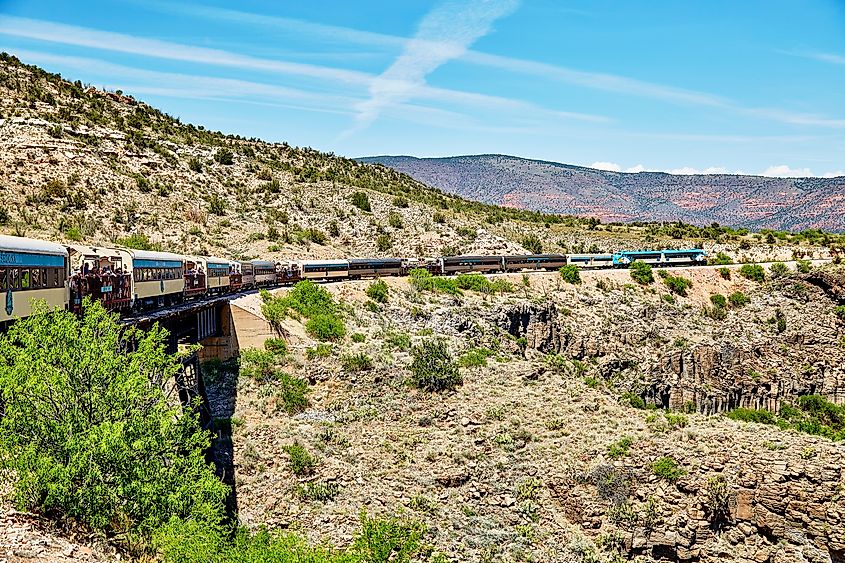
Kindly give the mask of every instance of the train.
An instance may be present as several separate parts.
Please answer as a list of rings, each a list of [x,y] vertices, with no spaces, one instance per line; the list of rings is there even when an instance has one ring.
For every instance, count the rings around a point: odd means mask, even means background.
[[[637,260],[657,267],[706,264],[707,256],[703,249],[621,251],[610,254],[570,254],[484,255],[452,256],[428,259],[384,258],[360,258],[277,262],[266,260],[232,260],[220,257],[187,255],[161,251],[141,250],[119,247],[64,244],[16,236],[0,235],[0,292],[5,306],[0,306],[0,324],[31,315],[34,300],[44,301],[48,307],[80,312],[85,297],[100,301],[105,308],[125,314],[143,310],[155,310],[194,300],[263,288],[290,285],[302,280],[322,281],[402,276],[417,268],[425,269],[434,275],[451,275],[463,273],[480,273],[484,274],[535,271],[552,271],[568,265],[584,268],[625,268]]]

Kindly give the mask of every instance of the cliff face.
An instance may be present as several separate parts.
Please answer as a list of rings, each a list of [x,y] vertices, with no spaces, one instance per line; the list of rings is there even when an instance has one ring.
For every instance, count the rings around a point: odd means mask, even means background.
[[[399,156],[362,157],[362,162],[383,164],[443,190],[482,201],[550,212],[594,216],[607,221],[685,221],[697,224],[719,223],[756,228],[800,230],[814,228],[845,232],[845,219],[838,210],[845,201],[845,178],[771,178],[756,176],[718,174],[708,175],[675,175],[655,172],[617,173],[551,162],[537,161],[502,155],[479,155],[441,158],[419,158]]]
[[[273,409],[273,387],[240,378],[234,415],[244,421],[232,433],[240,518],[251,525],[289,526],[296,522],[314,538],[347,536],[355,527],[361,505],[371,513],[406,512],[426,523],[433,548],[453,560],[638,561],[834,562],[843,560],[845,456],[837,442],[790,428],[733,421],[723,414],[736,407],[777,409],[807,394],[819,394],[838,404],[844,403],[845,323],[836,313],[845,283],[843,267],[786,276],[759,285],[739,277],[734,266],[728,281],[714,269],[679,269],[674,272],[693,281],[686,295],[670,298],[660,279],[644,287],[633,284],[628,271],[582,272],[582,285],[564,284],[557,273],[502,276],[514,284],[513,292],[485,297],[469,290],[457,297],[417,291],[401,279],[388,279],[389,301],[375,308],[366,304],[366,280],[329,288],[345,305],[356,342],[337,343],[331,356],[309,361],[304,350],[315,345],[295,320],[285,321],[292,356],[285,368],[313,382],[309,409],[290,418]],[[462,386],[438,395],[408,388],[410,356],[404,338],[414,344],[433,337],[445,340],[454,357],[466,357]],[[315,502],[297,496],[297,482],[285,465],[284,446],[296,441],[315,453],[320,464],[309,480],[329,485],[339,492],[331,501]],[[739,292],[749,298],[746,305],[729,307],[724,316],[712,313],[710,295]],[[357,372],[344,360],[360,353],[372,358],[373,368]]]

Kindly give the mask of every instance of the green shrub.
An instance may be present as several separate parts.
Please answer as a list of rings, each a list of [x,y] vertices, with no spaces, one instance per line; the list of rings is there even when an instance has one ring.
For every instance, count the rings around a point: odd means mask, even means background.
[[[269,381],[275,379],[277,375],[277,371],[276,366],[277,358],[275,353],[269,350],[261,350],[253,348],[248,348],[240,351],[239,359],[240,369],[240,375],[261,381]]]
[[[0,208],[0,226],[4,226],[8,224],[10,220],[10,216],[8,212],[5,208],[1,207]]]
[[[646,405],[644,399],[638,395],[634,393],[630,392],[624,392],[620,398],[620,402],[629,404],[632,407],[638,409],[645,409]]]
[[[728,265],[733,263],[732,259],[728,255],[723,252],[718,252],[715,257],[713,257],[708,261],[712,265]]]
[[[409,206],[409,202],[407,198],[401,196],[397,196],[399,197],[394,198],[393,203],[394,206],[400,208],[408,208]]]
[[[223,502],[229,489],[219,481],[204,456],[211,436],[199,427],[197,413],[168,401],[170,384],[181,367],[178,359],[166,353],[167,332],[156,325],[148,333],[118,325],[117,316],[107,313],[98,302],[86,302],[82,318],[61,310],[50,312],[40,304],[31,316],[16,322],[0,338],[0,403],[4,406],[0,424],[0,470],[12,483],[11,497],[19,510],[48,514],[62,520],[71,519],[112,536],[144,539],[171,519],[192,519],[206,526],[217,526],[223,516]]]
[[[440,212],[435,212],[432,217],[432,220],[436,223],[440,224],[444,224],[446,222],[446,218],[444,214]],[[448,255],[450,254],[445,254]]]
[[[288,465],[292,472],[298,476],[312,475],[317,465],[316,459],[298,442],[294,442],[294,444],[286,446],[282,448],[289,456]]]
[[[215,215],[221,216],[225,214],[226,206],[225,200],[216,194],[212,194],[208,199],[209,207],[209,212]]]
[[[559,272],[563,280],[568,283],[573,284],[581,284],[580,272],[577,266],[573,265],[567,265],[560,268]]]
[[[371,206],[369,196],[364,192],[357,191],[352,194],[351,199],[351,203],[360,210],[368,212],[371,211]]]
[[[264,348],[277,356],[286,356],[288,349],[287,342],[281,338],[270,338],[265,340],[264,344]]]
[[[680,276],[667,275],[663,279],[664,283],[671,292],[681,296],[687,296],[687,289],[692,288],[692,282],[690,279]]]
[[[673,483],[677,481],[682,476],[687,472],[680,468],[678,462],[673,458],[669,456],[665,456],[655,461],[652,465],[652,470],[654,474],[660,478]]]
[[[809,273],[812,269],[812,265],[811,261],[807,260],[797,260],[797,272],[804,274]]]
[[[762,266],[758,264],[744,264],[740,269],[740,275],[744,277],[753,281],[762,282],[765,280],[765,272]]]
[[[427,269],[417,268],[409,271],[409,281],[412,286],[421,291],[428,291],[444,293],[452,295],[460,295],[461,293],[455,280],[443,277],[434,277]]]
[[[788,267],[782,262],[774,262],[769,268],[770,275],[774,279],[781,278],[789,275],[790,271]]]
[[[83,240],[83,236],[79,227],[73,226],[67,228],[64,233],[66,238],[72,241],[79,242]]]
[[[749,303],[750,299],[741,291],[738,291],[731,294],[728,298],[728,300],[733,307],[741,307]]]
[[[399,350],[410,350],[411,344],[411,338],[407,333],[401,332],[392,332],[385,335],[384,340],[389,347]]]
[[[836,306],[834,309],[834,313],[837,318],[842,321],[845,321],[845,306]]]
[[[687,418],[684,414],[667,412],[665,416],[667,423],[671,428],[679,429],[687,426],[688,422]]]
[[[752,422],[772,425],[776,423],[776,418],[774,414],[767,410],[761,409],[760,410],[744,408],[735,408],[724,415],[733,420],[748,422]]]
[[[713,305],[718,308],[723,308],[727,307],[727,299],[724,295],[718,294],[714,294],[710,296],[710,300]]]
[[[731,271],[728,267],[723,267],[718,270],[721,277],[726,280],[730,280],[731,278]]]
[[[385,303],[388,301],[389,289],[388,285],[382,280],[377,280],[369,285],[366,291],[366,295],[375,302],[380,303]]]
[[[642,285],[647,285],[653,282],[654,280],[651,266],[641,261],[635,261],[630,264],[629,270],[631,278],[638,283]]]
[[[347,332],[343,321],[336,315],[329,313],[315,315],[309,319],[305,326],[306,332],[313,337],[322,341],[337,341],[343,338]]]
[[[199,159],[195,157],[191,157],[188,162],[188,166],[190,170],[198,173],[202,172],[202,164]]]
[[[441,340],[425,340],[420,345],[412,347],[411,352],[413,361],[410,367],[411,374],[410,383],[418,388],[434,392],[453,389],[463,382],[460,372],[454,362],[445,342]]]
[[[233,165],[233,155],[232,151],[226,148],[220,147],[214,155],[214,160],[219,163],[225,165]]]
[[[402,216],[395,212],[389,213],[388,222],[389,226],[395,229],[401,229],[403,226]]]
[[[344,370],[348,372],[354,373],[371,370],[373,367],[373,362],[370,357],[363,353],[356,353],[358,354],[347,355],[342,358],[342,365]]]
[[[520,244],[527,250],[533,254],[540,254],[543,250],[543,246],[542,242],[536,234],[530,233],[521,238]]]
[[[385,233],[378,236],[376,240],[376,247],[379,252],[384,252],[390,249],[393,245],[392,240],[389,234]]]
[[[300,497],[306,500],[324,502],[335,499],[340,491],[339,485],[334,482],[307,482],[298,487],[297,491]]]
[[[115,242],[119,245],[127,248],[141,250],[149,250],[158,251],[162,250],[161,244],[157,243],[152,243],[146,235],[142,233],[133,233],[127,237],[119,239]]]
[[[308,382],[304,380],[281,371],[277,376],[274,385],[276,389],[277,406],[289,414],[295,414],[301,412],[307,408],[308,404],[307,395],[309,391]]]
[[[466,368],[473,367],[481,367],[487,365],[487,359],[495,354],[490,350],[485,348],[476,348],[474,347],[463,354],[458,360],[458,364],[462,367]]]
[[[362,333],[353,333],[350,338],[351,338],[352,342],[357,343],[361,343],[365,342],[366,338],[366,336]]]
[[[608,446],[607,451],[608,456],[612,459],[617,459],[629,455],[630,446],[633,444],[633,438],[626,436]]]
[[[330,357],[333,350],[331,345],[327,344],[319,344],[312,348],[308,348],[306,351],[306,357],[308,360],[312,360],[316,358],[323,358]]]

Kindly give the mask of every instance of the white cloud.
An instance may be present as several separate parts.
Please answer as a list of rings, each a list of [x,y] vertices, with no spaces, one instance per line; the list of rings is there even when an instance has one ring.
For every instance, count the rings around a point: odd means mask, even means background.
[[[835,170],[837,171],[832,171],[824,173],[822,176],[824,178],[833,178],[845,176],[845,171],[841,170]]]
[[[646,170],[644,166],[642,164],[638,164],[634,166],[626,169],[625,170],[626,173],[636,173],[643,172]]]
[[[425,16],[419,25],[416,35],[406,43],[403,51],[390,67],[375,79],[369,86],[370,98],[357,106],[356,129],[366,128],[379,117],[381,111],[387,107],[413,98],[421,88],[425,87],[425,76],[447,62],[464,55],[471,44],[491,31],[493,22],[515,10],[518,4],[517,0],[480,0],[470,1],[450,0],[441,4]]]
[[[778,165],[770,166],[760,173],[762,176],[777,177],[809,177],[813,175],[809,168],[798,168],[794,169],[785,164],[783,165]]]
[[[618,164],[612,162],[598,161],[587,166],[590,168],[614,172],[620,172],[622,167]]]

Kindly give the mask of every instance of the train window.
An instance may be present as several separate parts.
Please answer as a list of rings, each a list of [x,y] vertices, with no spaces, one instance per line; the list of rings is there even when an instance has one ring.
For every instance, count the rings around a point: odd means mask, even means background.
[[[31,280],[31,287],[34,289],[41,289],[41,268],[33,268],[31,272],[32,279]]]
[[[9,270],[8,285],[9,289],[15,290],[19,288],[19,268],[12,268]]]
[[[5,268],[0,268],[0,291],[4,292],[8,290],[7,275],[8,270]]]
[[[31,275],[29,269],[21,269],[20,280],[21,289],[29,289],[31,284]]]

